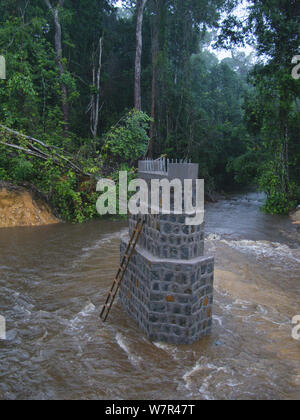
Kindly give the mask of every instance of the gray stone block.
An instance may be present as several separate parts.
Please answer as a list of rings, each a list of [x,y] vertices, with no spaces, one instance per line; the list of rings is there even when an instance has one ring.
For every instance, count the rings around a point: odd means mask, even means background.
[[[213,291],[212,287],[213,275],[207,273],[207,267],[213,265],[213,258],[201,256],[191,260],[181,261],[180,265],[177,260],[157,258],[139,246],[137,246],[124,278],[120,291],[120,299],[125,309],[135,320],[139,326],[151,340],[177,344],[190,344],[210,333],[212,314]],[[129,238],[122,240],[121,249],[121,255],[125,251]]]
[[[139,245],[155,256],[168,259],[189,260],[203,255],[204,251],[204,223],[200,226],[187,226],[181,223],[182,218],[185,219],[182,215],[146,215],[146,223],[138,242]],[[131,216],[129,218],[129,234],[131,235],[134,229],[139,216]]]

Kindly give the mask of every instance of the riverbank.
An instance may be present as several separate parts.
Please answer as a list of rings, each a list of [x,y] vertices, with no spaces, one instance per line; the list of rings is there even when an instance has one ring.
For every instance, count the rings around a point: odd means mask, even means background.
[[[10,183],[0,181],[0,228],[36,226],[55,224],[60,222],[58,218],[53,214],[49,206],[43,198],[36,192],[28,188],[16,186]]]

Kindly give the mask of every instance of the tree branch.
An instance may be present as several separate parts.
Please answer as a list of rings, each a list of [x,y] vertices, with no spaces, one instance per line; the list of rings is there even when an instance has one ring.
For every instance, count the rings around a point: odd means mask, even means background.
[[[85,172],[82,168],[75,164],[69,159],[63,156],[59,155],[55,157],[51,155],[44,152],[37,147],[32,144],[28,145],[29,149],[26,149],[20,146],[0,141],[0,145],[1,144],[17,149],[31,155],[44,159],[44,160],[53,159],[57,165],[63,166],[59,159],[63,161],[76,172],[84,175],[89,176],[94,178],[94,176],[90,174]],[[55,146],[48,145],[41,141],[30,136],[25,135],[0,124],[0,128],[17,137],[21,137],[31,142],[31,143],[35,143],[49,150],[54,150],[61,151],[61,149]]]

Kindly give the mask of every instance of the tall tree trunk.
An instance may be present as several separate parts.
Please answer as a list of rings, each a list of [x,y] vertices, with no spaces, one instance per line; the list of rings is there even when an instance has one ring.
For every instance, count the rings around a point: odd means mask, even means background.
[[[284,182],[284,190],[287,197],[290,191],[290,187],[289,168],[289,154],[288,133],[288,125],[287,122],[284,128],[284,135],[282,147],[283,164]]]
[[[281,182],[282,186],[281,187],[284,194],[286,198],[288,198],[290,191],[289,163],[289,125],[288,127],[290,107],[285,104],[289,104],[289,98],[287,92],[284,91],[280,96],[280,106],[279,115],[281,138],[280,164]]]
[[[68,118],[69,114],[68,97],[68,93],[66,85],[63,83],[62,78],[65,73],[65,70],[63,66],[62,57],[62,31],[60,22],[59,17],[59,9],[63,7],[64,3],[64,0],[59,0],[56,9],[51,5],[50,0],[44,0],[47,6],[51,12],[53,16],[55,27],[55,42],[56,60],[60,75],[61,79],[60,86],[61,84],[62,98],[62,107],[64,123],[64,130],[66,135],[68,134],[69,124]]]
[[[88,110],[91,114],[90,123],[90,129],[94,139],[96,139],[98,131],[99,120],[100,104],[100,97],[101,75],[102,64],[103,42],[103,36],[101,36],[99,42],[97,50],[95,54],[95,58],[98,56],[97,71],[95,61],[94,59],[93,70],[93,86],[96,92],[92,94],[91,101]]]
[[[143,42],[142,38],[143,16],[144,10],[147,0],[137,0],[137,15],[136,38],[136,47],[135,70],[135,74],[134,97],[134,105],[137,110],[140,111],[142,110],[141,91],[141,70],[142,52],[142,48]]]
[[[150,139],[148,151],[148,156],[153,159],[153,151],[155,132],[155,121],[156,99],[157,76],[158,70],[158,62],[157,64],[159,49],[159,28],[160,16],[161,0],[155,0],[155,13],[153,29],[152,44],[152,83],[151,106],[151,118],[152,120],[150,124]]]

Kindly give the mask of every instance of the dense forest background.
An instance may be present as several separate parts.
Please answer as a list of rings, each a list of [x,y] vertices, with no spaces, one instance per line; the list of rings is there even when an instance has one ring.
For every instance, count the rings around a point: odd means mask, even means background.
[[[267,193],[266,211],[273,213],[286,213],[299,202],[300,158],[299,136],[300,114],[300,75],[291,60],[300,52],[300,2],[296,0],[248,0],[247,17],[233,14],[239,0],[150,0],[124,1],[122,10],[114,1],[102,0],[0,0],[0,54],[6,58],[6,80],[0,80],[0,179],[33,186],[43,193],[64,219],[81,222],[95,216],[95,183],[98,176],[114,176],[121,167],[134,174],[133,168],[140,157],[190,158],[200,164],[200,177],[205,178],[208,197],[215,191],[231,191],[238,186],[257,186]],[[231,58],[219,60],[213,50],[214,45],[232,50]],[[257,51],[256,58],[232,48],[251,44]]]

